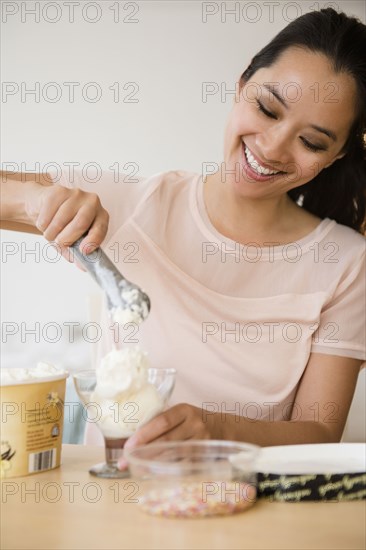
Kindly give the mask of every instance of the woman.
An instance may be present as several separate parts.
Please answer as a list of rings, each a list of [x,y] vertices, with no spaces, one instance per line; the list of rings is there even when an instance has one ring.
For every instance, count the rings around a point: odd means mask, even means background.
[[[20,175],[9,176],[4,186],[3,211],[4,227],[19,229],[33,225],[48,240],[56,240],[67,257],[67,246],[90,228],[81,246],[90,250],[101,244],[127,278],[141,286],[150,296],[153,310],[138,332],[138,342],[149,354],[151,366],[176,366],[178,375],[174,398],[176,404],[141,428],[125,445],[130,447],[156,440],[216,438],[242,440],[264,445],[340,441],[361,364],[366,359],[364,335],[365,271],[365,191],[366,175],[364,135],[366,130],[366,27],[361,22],[330,9],[306,14],[291,23],[256,56],[240,78],[238,90],[225,132],[224,159],[218,171],[206,177],[183,171],[161,173],[132,185],[114,182],[114,175],[106,173],[90,194],[80,173],[72,182],[64,174],[61,179],[44,175],[41,183],[20,181]]]

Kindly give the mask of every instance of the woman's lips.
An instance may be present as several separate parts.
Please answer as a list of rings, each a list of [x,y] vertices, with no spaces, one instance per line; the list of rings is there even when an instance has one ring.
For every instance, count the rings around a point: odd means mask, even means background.
[[[242,142],[242,148],[244,169],[246,174],[249,178],[254,180],[257,181],[265,181],[276,178],[284,174],[284,172],[280,172],[277,174],[262,175],[258,173],[252,168],[247,160],[245,152],[245,144],[246,143]]]

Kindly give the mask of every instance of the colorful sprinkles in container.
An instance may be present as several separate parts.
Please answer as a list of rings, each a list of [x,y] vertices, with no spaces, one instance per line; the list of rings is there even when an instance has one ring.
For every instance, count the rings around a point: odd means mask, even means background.
[[[186,483],[170,488],[150,490],[141,497],[139,503],[142,510],[153,515],[164,517],[181,518],[208,517],[211,516],[235,514],[244,511],[252,506],[256,499],[256,487],[250,484],[230,481],[220,482],[196,482]]]

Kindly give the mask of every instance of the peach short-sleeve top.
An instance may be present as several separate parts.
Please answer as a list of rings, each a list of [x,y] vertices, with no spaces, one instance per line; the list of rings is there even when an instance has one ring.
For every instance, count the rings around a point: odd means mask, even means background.
[[[326,217],[309,235],[293,243],[281,246],[268,239],[268,246],[262,248],[254,243],[244,246],[221,235],[212,225],[206,212],[203,195],[203,177],[198,174],[180,170],[159,173],[147,178],[136,177],[105,171],[92,181],[81,172],[53,174],[54,183],[97,193],[110,216],[108,233],[102,245],[103,249],[126,277],[144,289],[150,297],[152,306],[148,319],[135,331],[128,329],[120,335],[120,340],[136,340],[139,346],[148,353],[151,366],[177,368],[178,374],[171,404],[183,402],[221,412],[237,412],[250,418],[283,420],[288,419],[299,382],[312,352],[365,359],[365,306],[366,300],[365,239],[355,231]],[[104,330],[98,353],[107,352],[115,335],[104,314]]]

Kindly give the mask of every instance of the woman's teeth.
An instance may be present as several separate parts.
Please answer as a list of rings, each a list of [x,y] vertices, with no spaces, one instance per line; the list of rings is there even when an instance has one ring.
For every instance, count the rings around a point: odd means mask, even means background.
[[[258,163],[255,159],[246,145],[244,144],[246,158],[251,168],[261,175],[275,175],[279,173],[281,172],[279,171],[275,171],[265,168]]]

